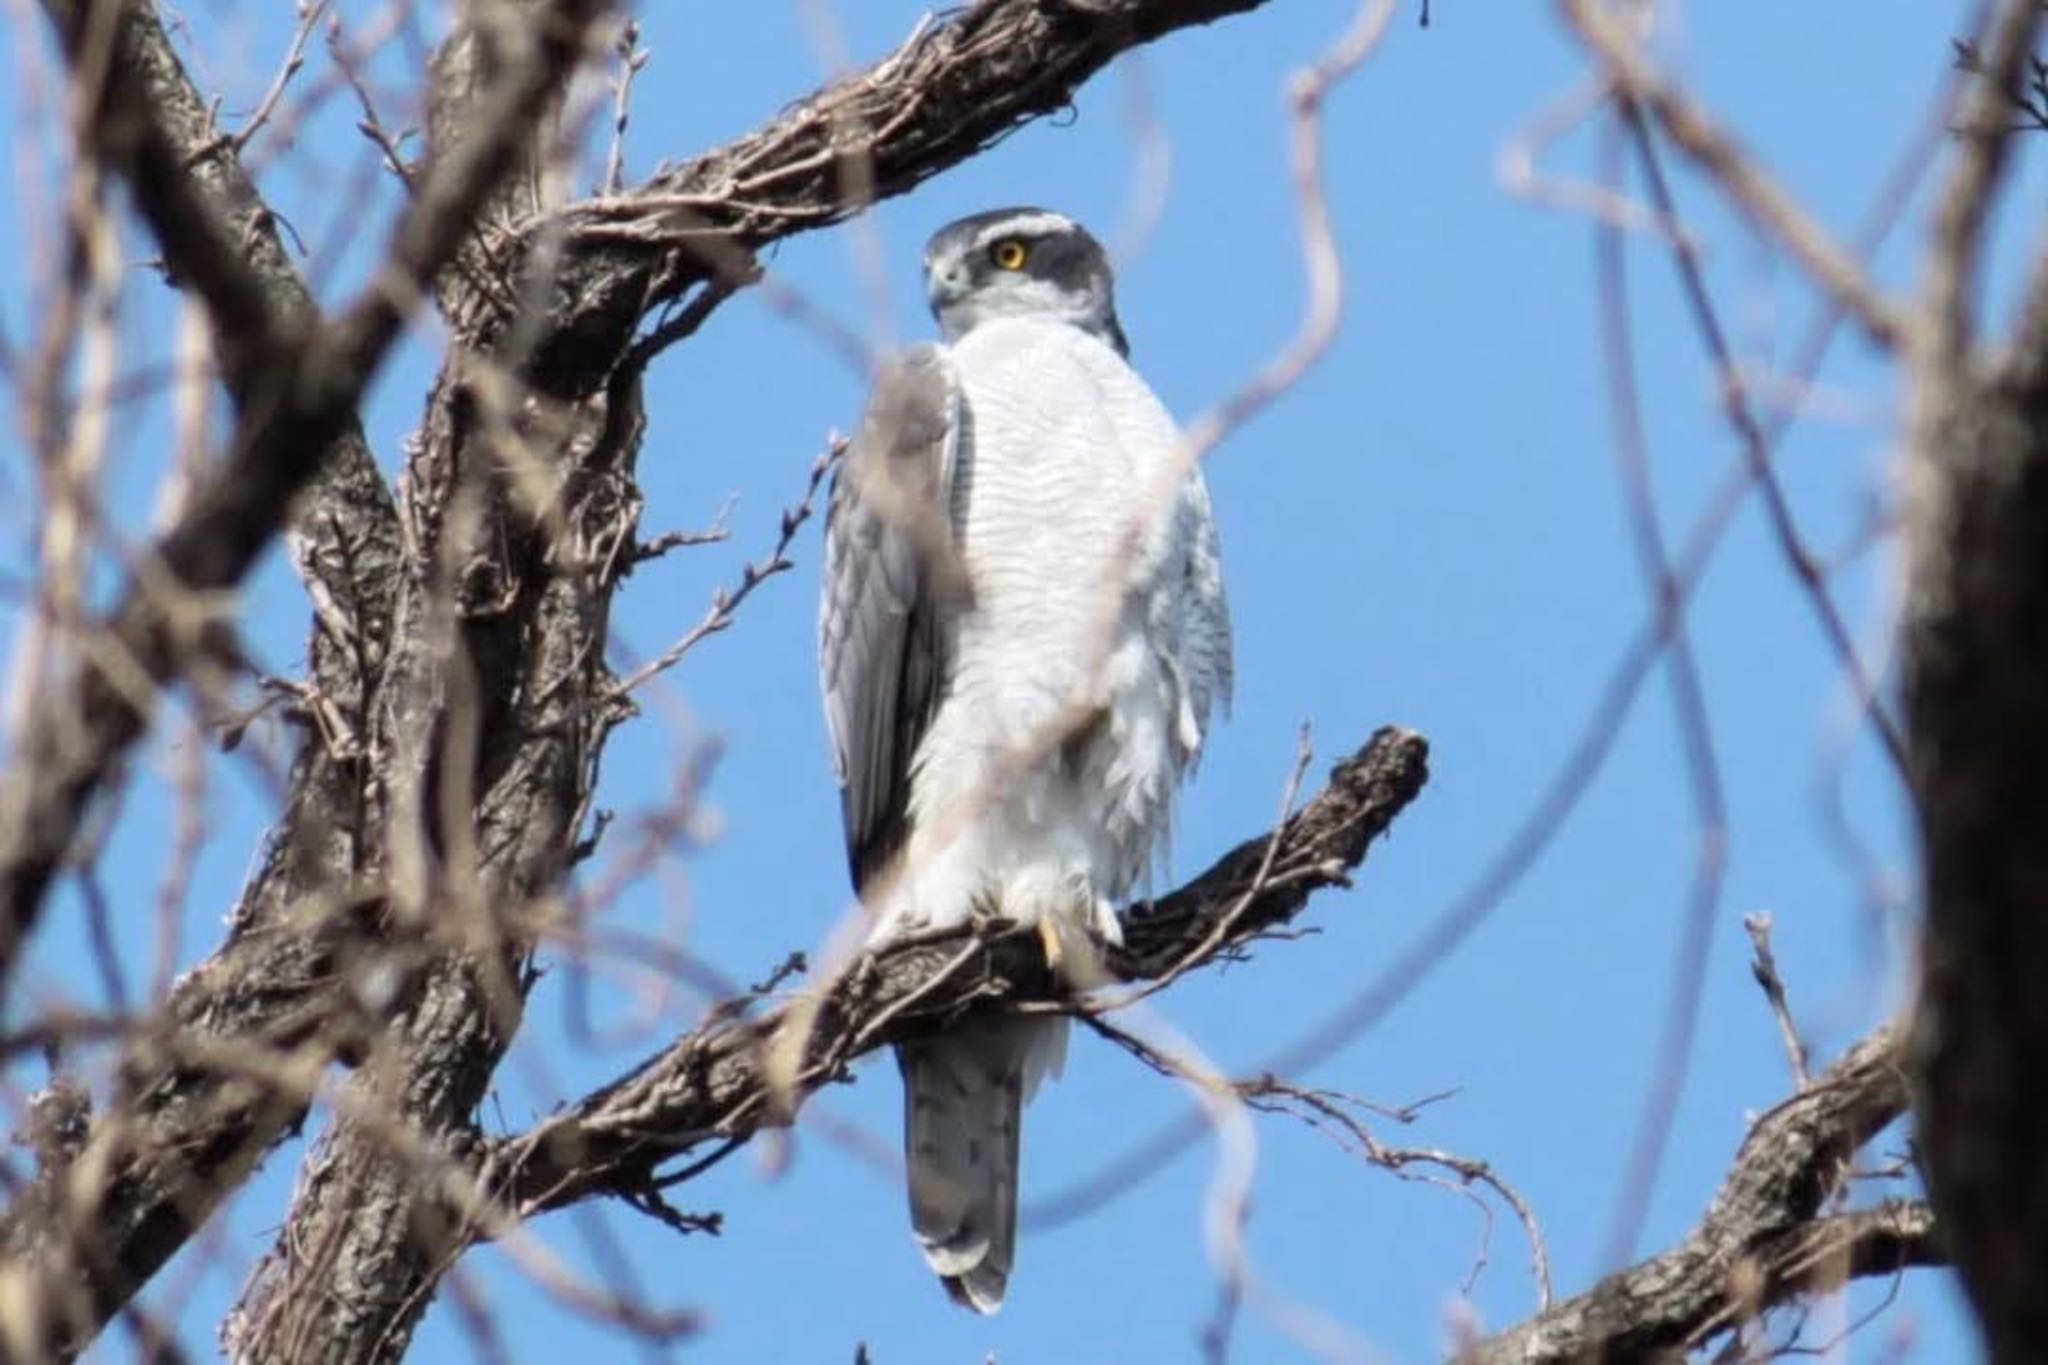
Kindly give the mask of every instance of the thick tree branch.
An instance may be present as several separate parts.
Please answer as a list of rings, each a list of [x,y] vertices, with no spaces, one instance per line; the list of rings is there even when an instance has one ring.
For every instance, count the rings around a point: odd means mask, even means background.
[[[942,1027],[965,1008],[1066,1000],[1069,988],[1046,964],[1037,934],[1007,931],[986,939],[971,930],[943,933],[858,961],[823,996],[759,1019],[747,1019],[742,1001],[714,1010],[713,1021],[593,1098],[520,1138],[498,1140],[482,1149],[483,1184],[519,1217],[603,1193],[658,1209],[654,1167],[706,1141],[733,1141],[784,1121],[802,1094],[842,1074],[852,1059],[887,1043]],[[400,1352],[439,1275],[467,1243],[494,1235],[459,1206],[450,1207],[373,1124],[338,1128],[297,1199],[289,1230],[230,1331],[236,1358],[392,1359]],[[1331,784],[1278,832],[1247,841],[1182,890],[1131,912],[1125,949],[1106,964],[1116,978],[1151,976],[1231,955],[1294,916],[1315,889],[1340,883],[1424,782],[1426,746],[1418,735],[1389,728],[1333,771]],[[350,1088],[396,1104],[442,1151],[470,1152],[480,1143],[469,1112],[495,1058],[493,998],[474,959],[457,959],[436,970],[401,1029],[394,1070],[380,1075],[373,1063]],[[793,1065],[777,1068],[777,1048],[786,1049]]]
[[[2040,1293],[2040,1269],[2048,1259],[2048,991],[2048,838],[2048,516],[2048,256],[2042,256],[2009,349],[1976,334],[1974,298],[1991,206],[2007,163],[2011,116],[1998,108],[2009,78],[2035,49],[2043,15],[2038,0],[2006,0],[1992,20],[1976,87],[1965,102],[1959,146],[1938,208],[1925,294],[1930,334],[1909,375],[1909,426],[1905,459],[1907,590],[1902,652],[1915,793],[1924,855],[1926,925],[1915,1057],[1920,1140],[1931,1194],[1995,1362],[2048,1359],[2048,1297]]]
[[[31,1287],[23,1302],[65,1303],[78,1330],[89,1332],[151,1276],[268,1147],[303,1116],[303,1105],[225,1085],[178,1065],[157,1043],[164,1030],[211,1039],[237,1039],[287,1051],[326,1031],[332,1007],[306,1008],[347,979],[337,968],[339,946],[355,929],[354,916],[314,912],[323,888],[347,888],[367,864],[360,795],[365,704],[386,647],[400,559],[395,507],[356,421],[350,420],[335,437],[298,506],[290,536],[294,557],[317,603],[303,716],[307,737],[294,764],[285,809],[235,914],[229,944],[176,985],[155,1029],[127,1050],[113,1102],[92,1118],[79,1147],[94,1154],[101,1178],[72,1182],[64,1153],[53,1153],[0,1219],[6,1273]],[[279,240],[275,219],[241,166],[236,141],[222,137],[151,9],[127,8],[104,74],[150,110],[160,158],[185,169],[158,193],[184,204],[192,221],[216,221],[238,248],[231,272],[248,271],[285,329],[304,330],[317,321],[317,305]],[[226,379],[246,403],[253,383],[247,345],[237,337],[221,337]],[[46,8],[60,33],[82,32],[86,10],[74,0],[48,0]],[[90,1232],[91,1249],[78,1245],[80,1229]]]
[[[2012,92],[2021,87],[2042,21],[2040,0],[2010,0],[1992,12],[1985,51],[1973,42],[1968,50],[1978,54],[1972,80],[1959,104],[1957,150],[1936,213],[1925,287],[1926,338],[1922,365],[1950,371],[1964,362],[1975,331],[1977,290],[1989,211],[2005,173],[2015,129],[2011,115]]]
[[[1121,53],[1170,33],[1258,8],[1265,0],[984,0],[940,19],[923,21],[898,50],[865,70],[815,92],[743,137],[657,174],[629,193],[587,201],[532,229],[535,238],[562,231],[567,239],[552,313],[537,342],[536,380],[584,386],[597,382],[618,335],[637,326],[651,308],[707,279],[743,275],[754,250],[778,239],[839,223],[875,200],[897,196],[972,156],[1027,121],[1067,108],[1081,85]]]
[[[493,1186],[525,1217],[600,1194],[636,1200],[657,1187],[659,1167],[707,1142],[744,1140],[763,1128],[787,1124],[793,1104],[819,1085],[842,1077],[851,1060],[884,1045],[939,1030],[965,1010],[1068,1000],[1069,988],[1048,966],[1037,934],[942,932],[865,956],[831,983],[824,996],[749,1019],[742,1001],[714,1008],[710,1020],[625,1076],[526,1133],[492,1143],[486,1165]],[[1377,837],[1419,792],[1426,778],[1427,744],[1415,733],[1389,727],[1333,769],[1329,783],[1277,832],[1248,839],[1185,887],[1127,913],[1124,949],[1108,954],[1107,969],[1120,981],[1151,979],[1239,954],[1249,943],[1292,920],[1315,890],[1344,883]],[[792,1025],[804,1032],[800,1054],[789,1046]],[[771,1063],[781,1049],[795,1064],[778,1068]]]
[[[375,579],[384,593],[368,633],[318,630],[310,715],[342,720],[302,755],[286,813],[226,949],[178,987],[173,1017],[287,1048],[313,1040],[350,1058],[370,1034],[359,987],[392,962],[381,870],[386,814],[374,772],[393,766],[392,741],[421,729],[437,711],[428,597],[391,604],[393,579],[439,584],[436,540],[449,497],[505,477],[507,462],[563,471],[585,510],[554,514],[553,527],[577,530],[572,550],[520,529],[482,570],[519,605],[498,622],[462,628],[476,696],[542,695],[569,724],[533,724],[535,716],[486,715],[477,743],[486,812],[478,843],[503,861],[485,876],[494,904],[516,906],[552,888],[593,783],[602,735],[618,717],[598,666],[611,575],[588,572],[629,507],[639,405],[622,368],[649,314],[709,278],[739,274],[749,247],[856,212],[839,161],[873,155],[876,194],[897,193],[969,156],[1022,120],[1064,108],[1078,84],[1121,51],[1171,30],[1255,7],[1254,3],[996,1],[921,27],[901,51],[863,75],[821,91],[738,142],[658,176],[641,190],[531,222],[515,251],[499,236],[474,289],[443,297],[444,308],[491,368],[457,357],[436,388],[413,471],[415,563]],[[107,1194],[163,1189],[176,1197],[141,1200],[147,1231],[117,1220],[75,1265],[101,1319],[177,1245],[298,1112],[298,1104],[260,1104],[207,1070],[157,1066],[136,1085],[143,1120]],[[526,952],[516,932],[496,966],[479,973],[476,959],[414,974],[399,1034],[410,1057],[399,1091],[432,1100],[407,1115],[436,1140],[458,1137],[511,1032],[500,982]],[[84,787],[53,809],[71,823],[141,719],[116,711],[78,765]],[[370,1236],[347,1202],[307,1204],[305,1226],[331,1236]],[[318,654],[325,645],[355,649],[356,690],[338,694]],[[345,516],[315,563],[346,559],[356,522]],[[368,1169],[353,1158],[327,1164],[324,1189],[345,1187]],[[570,400],[558,411],[486,391],[508,377],[541,400]],[[394,1292],[423,1304],[443,1263],[424,1257],[421,1282]],[[538,284],[541,310],[513,319],[500,306]],[[401,253],[416,261],[447,246],[401,233]],[[409,1195],[385,1206],[392,1227],[410,1230]],[[471,108],[465,127],[504,128],[507,120]],[[513,517],[499,489],[490,518]],[[473,1022],[452,1031],[425,1025],[428,1019]],[[42,839],[39,857],[62,853],[55,836]],[[474,420],[509,406],[514,422]],[[224,309],[241,297],[224,275]],[[375,1156],[374,1134],[353,1150]],[[417,962],[418,943],[395,960]]]
[[[1684,1358],[1685,1351],[1756,1318],[1768,1308],[1860,1276],[1893,1274],[1907,1267],[1941,1263],[1932,1214],[1926,1205],[1900,1201],[1823,1216],[1821,1209],[1841,1187],[1856,1151],[1907,1109],[1903,1028],[1894,1022],[1862,1040],[1809,1086],[1761,1117],[1746,1136],[1727,1177],[1695,1230],[1671,1249],[1602,1280],[1591,1289],[1459,1353],[1458,1365],[1582,1365]]]
[[[187,1237],[304,1109],[327,1062],[367,1057],[232,1328],[247,1359],[394,1359],[455,1255],[503,1227],[421,1174],[436,1165],[523,1217],[600,1195],[659,1210],[661,1188],[791,1113],[859,1055],[982,1008],[1102,1009],[1105,991],[1076,1000],[1033,936],[996,931],[937,935],[865,957],[797,1005],[756,1017],[742,1000],[613,1084],[519,1136],[484,1141],[474,1111],[517,1026],[545,902],[561,884],[622,699],[603,663],[609,606],[638,523],[639,333],[658,309],[748,279],[753,250],[906,190],[1052,109],[1118,52],[1174,29],[1257,7],[1257,0],[987,0],[919,28],[897,54],[635,190],[510,224],[504,186],[599,0],[520,0],[562,23],[506,29],[435,156],[377,283],[332,324],[323,322],[145,3],[44,0],[75,69],[86,148],[125,177],[177,280],[206,305],[240,422],[229,456],[182,521],[136,564],[133,582],[65,684],[39,695],[0,801],[0,989],[84,815],[147,724],[153,689],[202,669],[224,617],[208,594],[235,586],[300,496],[295,545],[317,605],[308,717],[336,717],[303,747],[280,824],[223,950],[184,980],[129,1054],[112,1107],[48,1155],[43,1177],[0,1224],[0,1304],[58,1306],[61,1323],[0,1314],[0,1358],[72,1354]],[[2035,1359],[2048,1336],[2030,1291],[2048,1193],[2010,1183],[2048,1143],[2039,1103],[2048,1022],[2028,993],[2048,962],[2031,925],[2048,869],[2009,840],[2048,828],[2047,670],[1994,653],[2047,638],[2048,283],[2037,283],[2014,356],[1980,364],[1966,337],[1920,380],[1913,451],[1923,495],[1907,665],[1934,915],[1924,1047],[1943,1228],[1968,1227],[1970,1273],[2004,1359]],[[1941,1258],[1929,1207],[1905,1202],[1824,1214],[1854,1151],[1903,1109],[1895,1030],[1885,1029],[1755,1126],[1701,1225],[1678,1246],[1471,1350],[1470,1360],[1643,1359],[1685,1349],[1804,1292]],[[1284,927],[1315,889],[1341,882],[1425,778],[1420,737],[1384,730],[1277,834],[1249,841],[1187,887],[1133,911],[1111,978],[1159,984]],[[1588,34],[1613,76],[1887,342],[1915,332],[1769,182],[1748,178],[1733,143],[1662,89],[1620,33]],[[362,384],[430,288],[461,335],[431,399],[407,494],[405,560],[392,503],[353,424]],[[1950,199],[1955,331],[1967,333],[1973,256],[2002,163],[1997,140],[1975,143],[1976,188]],[[2036,0],[2009,0],[1987,47],[1994,68],[2010,70],[2038,25]],[[293,1081],[194,1062],[185,1035],[257,1048]],[[539,507],[516,489],[536,471],[559,496]]]
[[[146,726],[156,689],[189,669],[220,624],[218,596],[237,586],[282,524],[294,499],[317,472],[330,445],[354,421],[356,405],[399,331],[474,224],[474,212],[513,163],[547,104],[582,57],[585,28],[608,7],[603,0],[560,0],[538,12],[530,29],[506,28],[507,46],[472,136],[435,156],[394,230],[386,260],[369,286],[332,322],[315,327],[277,303],[230,237],[218,208],[200,192],[158,115],[148,71],[111,65],[144,52],[128,36],[144,0],[101,0],[52,10],[81,87],[94,94],[84,134],[129,183],[175,274],[189,278],[211,312],[239,419],[226,457],[203,479],[186,513],[145,551],[113,612],[86,639],[71,676],[32,697],[0,799],[0,989],[4,989],[53,875],[72,844],[87,807]]]
[[[480,101],[480,135],[435,152],[419,196],[402,216],[384,272],[353,308],[326,328],[277,243],[270,217],[208,117],[147,5],[82,7],[51,0],[52,17],[74,60],[104,67],[78,76],[105,86],[107,106],[89,124],[104,154],[130,175],[175,273],[203,294],[221,335],[224,374],[242,417],[233,454],[146,564],[115,619],[113,652],[87,655],[75,691],[53,690],[37,700],[66,730],[29,732],[3,798],[13,869],[39,892],[98,778],[141,730],[148,698],[110,689],[142,664],[153,678],[168,679],[194,629],[192,589],[232,584],[292,501],[292,483],[312,477],[293,545],[317,604],[306,715],[312,736],[296,763],[285,814],[237,914],[230,943],[174,990],[161,1025],[288,1050],[308,1045],[344,1054],[364,1037],[346,943],[367,928],[358,881],[373,860],[364,738],[368,708],[388,651],[399,566],[397,515],[354,422],[355,397],[434,273],[474,225],[476,207],[497,182],[582,50],[581,30],[602,6],[569,3],[546,10],[533,29],[514,29]],[[303,1098],[272,1096],[167,1058],[145,1031],[125,1062],[117,1100],[88,1134],[89,1170],[46,1169],[10,1209],[0,1240],[10,1257],[5,1274],[29,1290],[20,1301],[50,1309],[42,1350],[73,1352],[165,1261],[303,1111]],[[268,354],[237,331],[257,295],[268,319],[253,324]],[[230,231],[244,244],[228,260],[212,248]],[[222,557],[213,535],[243,545]],[[34,896],[7,903],[32,914]]]
[[[478,867],[422,868],[434,893],[477,906],[470,947],[425,969],[405,1001],[385,1054],[350,1085],[374,1089],[432,1143],[458,1151],[475,1140],[474,1111],[517,1025],[533,943],[530,925],[497,914],[549,894],[566,868],[606,734],[623,712],[616,686],[600,664],[614,571],[587,572],[587,545],[610,542],[638,511],[629,486],[639,438],[637,331],[653,310],[689,290],[721,290],[749,278],[752,246],[856,212],[875,193],[898,193],[972,153],[1025,117],[1063,107],[1075,85],[1120,50],[1176,27],[1252,7],[1248,4],[1021,4],[1007,0],[923,24],[901,53],[778,117],[763,133],[690,165],[732,198],[679,204],[699,183],[661,176],[643,193],[537,219],[515,250],[494,252],[495,288],[467,290],[474,269],[444,282],[443,306],[466,339],[437,384],[422,449],[408,473],[406,519],[422,558],[409,582],[436,584],[436,564],[463,562],[466,578],[498,589],[488,620],[458,599],[456,638],[433,623],[447,608],[428,593],[406,598],[374,741],[399,775],[436,769],[476,785]],[[399,1353],[466,1233],[368,1125],[340,1122],[309,1166],[289,1224],[238,1310],[230,1336],[237,1355],[262,1360],[318,1345],[328,1359],[389,1358]],[[428,794],[402,775],[391,790],[394,849]],[[492,531],[461,544],[444,543],[466,498]],[[569,490],[567,509],[534,509],[516,489],[540,484]],[[436,736],[472,733],[474,766]],[[522,296],[545,305],[513,316],[500,303]],[[399,899],[417,895],[404,868],[392,867]],[[872,174],[844,175],[848,157]]]

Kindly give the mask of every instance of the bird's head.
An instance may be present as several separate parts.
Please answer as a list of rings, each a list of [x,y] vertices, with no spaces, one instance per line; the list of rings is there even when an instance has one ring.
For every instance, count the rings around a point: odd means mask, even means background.
[[[928,297],[934,315],[948,341],[958,339],[986,320],[1010,317],[1042,317],[1066,321],[1089,332],[1124,354],[1128,347],[1116,317],[1111,269],[1104,248],[1085,228],[1061,214],[1028,206],[988,211],[955,221],[933,234],[923,255]]]

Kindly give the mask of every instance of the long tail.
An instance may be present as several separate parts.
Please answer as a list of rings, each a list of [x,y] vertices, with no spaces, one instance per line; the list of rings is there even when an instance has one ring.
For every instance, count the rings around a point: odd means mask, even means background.
[[[925,1257],[955,1301],[986,1315],[1000,1308],[1013,1263],[1022,1106],[1045,1068],[1056,1065],[1064,1042],[1065,1022],[1009,1018],[965,1021],[942,1037],[901,1044],[895,1050],[904,1081],[906,1161],[911,1222]]]

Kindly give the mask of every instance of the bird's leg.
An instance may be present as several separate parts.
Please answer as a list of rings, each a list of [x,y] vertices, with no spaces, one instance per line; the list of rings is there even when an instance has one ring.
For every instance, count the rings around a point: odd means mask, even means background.
[[[992,937],[998,932],[1005,919],[1000,899],[994,890],[985,887],[970,897],[968,904],[968,922],[976,936],[985,939]]]
[[[1057,920],[1050,916],[1039,918],[1036,925],[1043,947],[1048,967],[1057,975],[1061,970],[1065,954],[1061,932]]]
[[[1123,943],[1123,930],[1115,905],[1107,896],[1091,895],[1089,902],[1091,913],[1091,926],[1099,937],[1111,946],[1120,947]]]
[[[968,926],[973,934],[983,942],[991,942],[1022,931],[1027,927],[1022,916],[1013,914],[1005,905],[1000,893],[992,888],[985,888],[970,898]]]
[[[1083,878],[1077,877],[1068,890],[1072,898],[1063,913],[1047,913],[1038,918],[1037,926],[1049,968],[1084,989],[1102,975],[1102,957],[1098,940],[1114,947],[1122,944],[1122,929],[1113,903]]]
[[[1120,943],[1120,934],[1099,934],[1101,908],[1106,902],[1093,905],[1095,915],[1085,915],[1092,902],[1082,902],[1084,914],[1071,916],[1049,916],[1039,921],[1037,927],[1046,952],[1048,966],[1074,993],[1086,993],[1105,983],[1109,975],[1103,951],[1103,939],[1112,944]]]

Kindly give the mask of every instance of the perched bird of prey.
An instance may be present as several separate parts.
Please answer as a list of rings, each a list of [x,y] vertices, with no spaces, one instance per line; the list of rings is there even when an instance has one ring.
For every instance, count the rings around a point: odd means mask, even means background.
[[[967,217],[938,231],[923,256],[928,296],[944,341],[911,349],[883,370],[830,496],[821,613],[821,675],[854,884],[873,919],[874,942],[983,915],[1036,924],[1056,955],[1063,933],[1121,937],[1114,907],[1146,873],[1168,829],[1173,788],[1200,751],[1213,707],[1231,688],[1230,631],[1209,494],[1164,406],[1128,362],[1106,254],[1094,237],[1064,215],[1015,207]],[[928,1261],[955,1300],[987,1314],[1000,1307],[1013,1261],[1021,1104],[1064,1056],[1065,1021],[990,1014],[896,1049],[905,1088],[906,1155],[911,1223]]]

